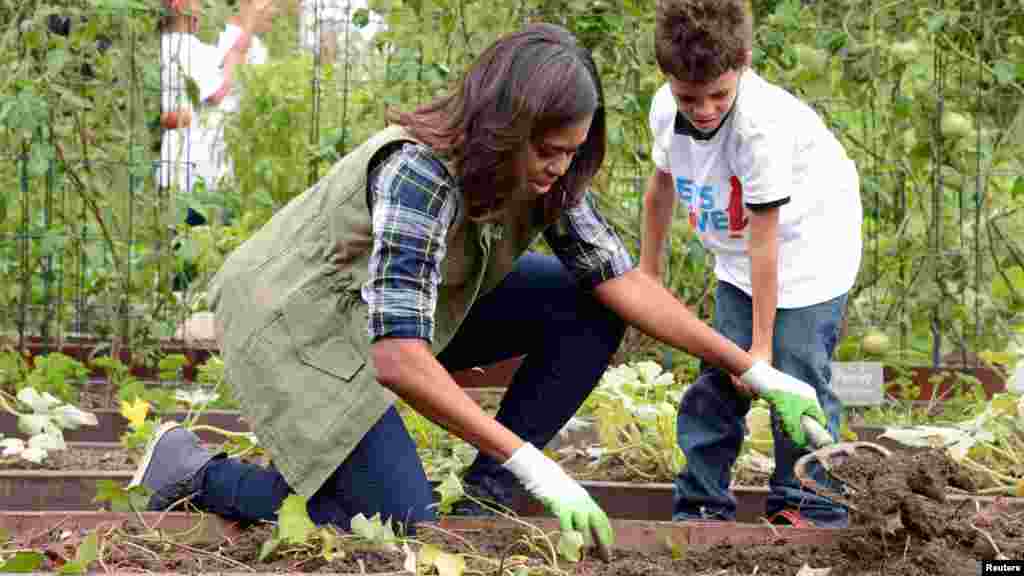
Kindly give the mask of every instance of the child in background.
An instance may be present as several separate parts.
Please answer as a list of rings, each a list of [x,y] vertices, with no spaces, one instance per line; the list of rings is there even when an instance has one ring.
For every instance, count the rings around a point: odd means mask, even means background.
[[[765,81],[751,69],[752,18],[747,0],[659,0],[656,9],[655,48],[658,63],[667,80],[654,97],[650,114],[655,169],[645,195],[645,226],[640,266],[647,274],[660,279],[661,250],[677,199],[704,246],[714,254],[717,282],[714,328],[755,357],[814,387],[834,438],[838,433],[841,405],[830,387],[830,365],[848,295],[860,265],[862,212],[857,169],[835,137],[811,108],[780,87]],[[706,366],[682,398],[677,423],[679,442],[688,462],[677,478],[673,519],[735,519],[736,502],[729,490],[731,470],[744,440],[744,418],[751,406],[751,396],[737,392],[727,373]],[[771,522],[796,525],[844,526],[848,522],[846,508],[801,489],[793,474],[793,463],[806,452],[781,432],[773,404],[775,461],[766,513]]]
[[[315,55],[319,55],[321,62],[334,62],[337,57],[339,38],[343,32],[347,17],[346,12],[348,0],[299,0],[300,7],[299,22],[299,41],[300,47]]]
[[[249,0],[241,0],[239,7],[239,12],[229,18],[218,38],[217,47],[218,51],[226,55],[245,33],[245,28],[243,24],[243,10],[253,9],[253,2]],[[268,50],[259,35],[264,34],[270,30],[272,20],[268,16],[259,18],[252,25],[251,43],[247,52],[244,62],[249,65],[258,65],[266,63],[268,58]],[[241,88],[236,84],[219,104],[218,109],[225,114],[236,112],[239,106]]]
[[[165,130],[161,145],[161,159],[157,172],[160,188],[173,188],[185,194],[191,193],[195,184],[202,181],[207,190],[214,190],[220,178],[230,172],[223,135],[222,114],[237,108],[238,98],[234,89],[236,66],[245,61],[256,62],[266,59],[266,50],[255,35],[268,29],[274,0],[244,0],[240,3],[239,14],[232,19],[221,34],[217,46],[206,45],[197,36],[202,8],[201,0],[163,0],[168,13],[161,21],[161,74],[162,78],[161,125]],[[190,79],[196,89],[199,108],[194,110],[186,79]],[[199,214],[189,210],[188,223],[195,225],[205,221]]]

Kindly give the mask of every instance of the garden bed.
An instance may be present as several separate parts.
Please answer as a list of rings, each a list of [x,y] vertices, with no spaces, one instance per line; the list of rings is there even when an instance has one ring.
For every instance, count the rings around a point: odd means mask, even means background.
[[[854,462],[842,470],[873,487],[852,499],[864,514],[854,513],[854,528],[832,529],[778,527],[761,524],[695,522],[676,523],[613,520],[617,545],[608,561],[585,553],[579,562],[570,562],[556,555],[557,525],[551,518],[444,518],[436,524],[419,525],[415,538],[394,541],[392,550],[384,548],[385,539],[365,539],[348,534],[307,532],[303,542],[279,547],[261,562],[260,551],[275,534],[269,524],[243,528],[209,515],[179,513],[135,515],[104,513],[0,513],[0,526],[16,537],[8,547],[36,551],[43,563],[38,569],[52,572],[77,555],[79,547],[92,530],[99,546],[94,568],[119,571],[196,572],[231,571],[372,574],[399,574],[420,563],[419,569],[461,566],[467,573],[516,574],[521,566],[533,574],[581,574],[589,576],[651,575],[706,576],[791,576],[827,573],[808,571],[831,569],[833,575],[863,574],[959,576],[978,573],[979,561],[1000,558],[1024,560],[1024,515],[997,503],[969,507],[909,480],[923,475],[932,479],[931,487],[945,486],[946,475],[940,463],[921,459],[901,468],[874,461]],[[461,574],[462,570],[439,573]]]
[[[121,437],[129,428],[127,419],[122,416],[118,406],[95,407],[99,400],[84,404],[80,407],[93,413],[97,419],[97,426],[83,426],[77,429],[64,431],[65,440],[69,442],[119,442]],[[251,428],[238,410],[203,410],[197,423],[216,427],[231,432],[249,432]],[[487,411],[495,413],[504,391],[503,389],[471,388],[466,391]],[[6,437],[19,435],[16,418],[8,412],[0,411],[0,433]],[[199,432],[200,438],[207,442],[222,442],[223,437],[215,433],[203,430]],[[162,414],[161,419],[183,421],[188,413],[183,410]],[[106,395],[90,392],[90,396],[97,399]]]
[[[117,444],[105,443],[71,443],[66,451],[53,451],[42,464],[20,462],[0,467],[0,510],[95,510],[104,506],[95,502],[98,481],[109,480],[124,486],[129,482],[136,465],[131,454]],[[612,517],[647,520],[667,520],[671,518],[672,488],[671,483],[651,483],[580,480]],[[762,516],[768,491],[764,486],[735,486],[739,520],[755,522]],[[542,505],[522,491],[513,494],[513,509],[519,514],[542,515],[546,513]]]
[[[132,455],[117,444],[103,443],[73,443],[64,451],[53,451],[42,464],[18,463],[0,468],[0,510],[96,510],[103,506],[93,501],[97,491],[97,481],[108,480],[126,486],[136,466]],[[601,505],[610,517],[643,520],[667,520],[671,519],[673,484],[665,482],[654,483],[581,479],[581,483]],[[737,517],[741,522],[759,522],[763,516],[769,491],[764,481],[759,485],[744,483],[741,475],[732,488],[738,504]],[[513,509],[520,514],[538,516],[547,514],[542,505],[522,491],[513,495]],[[982,503],[995,502],[995,497],[973,495],[966,491],[958,490],[947,495],[952,502],[972,500]],[[1013,509],[1024,511],[1024,498],[1002,498]]]
[[[557,524],[549,518],[521,518],[536,531],[506,519],[446,518],[435,524],[420,524],[415,538],[404,542],[425,561],[422,545],[427,544],[465,563],[466,572],[498,573],[499,565],[511,573],[519,566],[528,567],[532,574],[585,574],[594,576],[628,574],[672,575],[739,574],[741,550],[769,550],[779,545],[783,548],[761,561],[759,574],[792,576],[800,566],[791,569],[793,562],[813,554],[816,547],[832,547],[850,531],[728,524],[613,521],[617,542],[610,562],[586,555],[577,563],[548,556],[548,543],[556,541]],[[344,553],[327,560],[317,546],[289,546],[290,552],[273,554],[264,562],[258,561],[260,550],[272,533],[270,526],[254,526],[243,529],[215,517],[184,513],[132,515],[109,513],[56,512],[52,513],[0,513],[0,527],[17,536],[12,542],[25,550],[43,550],[46,560],[39,570],[57,570],[91,531],[97,531],[104,551],[102,568],[110,570],[188,573],[278,573],[285,572],[388,575],[406,574],[406,554],[352,537],[342,543]],[[802,554],[779,563],[783,551],[801,550]],[[169,535],[154,543],[154,533],[146,528],[163,530]]]

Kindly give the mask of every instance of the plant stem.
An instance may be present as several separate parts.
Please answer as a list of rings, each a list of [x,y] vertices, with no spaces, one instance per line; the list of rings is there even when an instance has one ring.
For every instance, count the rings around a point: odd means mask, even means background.
[[[996,559],[1001,559],[1005,558],[1001,552],[999,548],[990,534],[986,531],[978,527],[972,523],[970,523],[971,528],[977,531],[988,541],[996,555]]]
[[[1014,464],[1018,465],[1022,463],[1016,455],[1006,450],[989,443],[985,443],[985,447],[991,450],[995,453],[1003,456],[1009,460]]]
[[[226,430],[212,425],[203,424],[201,425],[195,425],[188,428],[191,432],[208,431],[212,432],[231,438],[249,438],[253,436],[253,433],[249,432],[235,432]]]
[[[989,495],[1000,494],[1013,495],[1014,491],[1014,486],[998,486],[994,487],[980,490],[975,492],[975,494],[980,495]]]
[[[0,406],[5,411],[16,417],[23,415],[10,406],[6,397],[8,395],[6,392],[0,391]]]
[[[1005,482],[1011,484],[1015,483],[1017,479],[995,471],[975,461],[968,457],[964,457],[961,462],[971,467],[980,472],[986,473],[991,476],[992,479],[998,483],[1001,482]]]
[[[981,66],[987,73],[994,77],[996,76],[994,69],[987,64],[964,52],[945,34],[940,33],[936,36],[937,40],[941,40],[945,44],[945,48],[953,52],[959,56],[964,60],[972,64]],[[1008,86],[1024,95],[1024,89],[1016,83],[1010,82]]]

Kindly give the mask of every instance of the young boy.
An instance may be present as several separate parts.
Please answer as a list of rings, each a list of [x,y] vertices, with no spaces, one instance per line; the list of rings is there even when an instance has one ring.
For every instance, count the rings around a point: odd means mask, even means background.
[[[274,0],[241,0],[238,15],[231,18],[220,35],[217,46],[205,44],[197,36],[202,7],[202,0],[162,0],[166,15],[161,18],[161,125],[163,129],[160,158],[156,171],[158,187],[171,190],[172,199],[177,194],[190,195],[197,183],[202,182],[208,191],[214,191],[221,179],[232,171],[224,135],[224,114],[237,108],[236,67],[243,62],[258,63],[266,59],[266,50],[255,35],[267,30],[274,8]],[[194,264],[185,262],[184,270],[175,275],[173,286],[174,291],[184,290],[194,272]],[[208,221],[201,213],[186,207],[185,222],[191,226],[203,225]],[[188,88],[190,81],[195,88],[199,107],[195,110]]]
[[[158,182],[163,189],[172,186],[187,194],[200,179],[210,189],[214,188],[218,180],[229,171],[220,117],[223,112],[237,106],[237,97],[233,90],[236,65],[240,63],[266,57],[266,52],[255,35],[266,30],[273,7],[273,0],[242,0],[239,15],[233,18],[220,37],[218,47],[205,44],[197,36],[202,6],[201,0],[163,0],[168,14],[161,22],[161,72],[162,76],[161,125],[165,130],[162,140]],[[200,109],[194,110],[188,92],[188,79],[197,87]]]
[[[837,436],[841,407],[830,387],[830,364],[848,294],[857,276],[861,255],[861,206],[857,170],[841,145],[811,108],[783,89],[765,81],[751,69],[752,19],[747,0],[659,0],[656,9],[655,47],[658,64],[668,80],[655,95],[649,117],[656,168],[645,193],[645,226],[640,269],[659,279],[661,250],[677,198],[705,248],[715,255],[716,291],[715,328],[754,356],[815,387],[833,437]],[[734,520],[736,503],[730,492],[730,472],[744,439],[744,420],[752,399],[736,390],[727,374],[707,366],[683,396],[678,415],[678,438],[688,464],[677,478],[673,518],[678,520],[702,518]],[[780,429],[774,417],[775,465],[766,513],[773,522],[800,525],[844,526],[848,520],[844,507],[802,490],[793,475],[793,464],[804,453]]]

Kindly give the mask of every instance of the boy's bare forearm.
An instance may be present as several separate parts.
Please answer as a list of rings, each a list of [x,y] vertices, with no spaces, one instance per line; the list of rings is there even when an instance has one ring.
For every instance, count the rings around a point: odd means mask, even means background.
[[[751,215],[750,224],[751,228],[749,250],[751,261],[752,307],[752,338],[751,353],[765,360],[771,358],[774,324],[778,300],[778,241],[777,237],[779,208],[773,208],[763,211],[756,211]]]
[[[656,169],[649,178],[644,196],[644,227],[641,245],[640,270],[656,278],[661,278],[661,257],[666,237],[670,226],[675,204],[675,197],[671,182],[671,178],[668,174]]]

